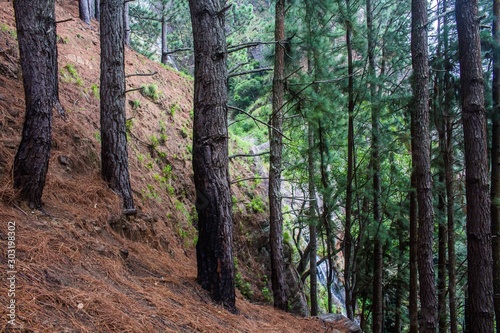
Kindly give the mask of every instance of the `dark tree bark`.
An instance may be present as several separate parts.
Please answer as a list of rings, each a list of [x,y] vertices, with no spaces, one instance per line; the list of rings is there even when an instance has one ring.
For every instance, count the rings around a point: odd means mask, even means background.
[[[95,10],[94,13],[94,17],[98,22],[100,19],[100,0],[95,0],[94,2],[94,6]]]
[[[367,22],[368,44],[368,67],[370,87],[371,114],[372,136],[371,156],[372,176],[373,214],[373,220],[377,231],[374,235],[373,275],[374,273],[373,286],[373,333],[382,333],[383,327],[383,251],[379,233],[380,226],[382,221],[381,217],[380,202],[381,187],[380,180],[380,173],[379,124],[380,112],[379,108],[375,101],[377,89],[376,85],[375,56],[375,43],[373,27],[373,10],[371,0],[366,0]]]
[[[452,101],[454,100],[449,61],[450,56],[449,53],[449,19],[447,15],[443,15],[443,32],[442,36],[444,49],[443,50],[443,57],[445,61],[443,83],[444,90],[443,94],[444,98],[443,105],[443,117],[445,136],[443,156],[446,192],[447,239],[448,241],[447,247],[448,263],[448,289],[449,317],[450,333],[458,333],[458,322],[456,298],[456,267],[455,238],[454,199],[455,195],[454,186],[454,177],[453,166],[454,162],[453,145],[453,134]],[[442,13],[447,13],[449,1],[443,0]]]
[[[353,76],[354,70],[353,62],[352,37],[352,29],[351,24],[346,17],[346,40],[348,63],[348,134],[347,143],[348,147],[347,168],[346,209],[346,215],[344,235],[343,253],[344,257],[344,278],[346,301],[346,307],[347,317],[352,320],[354,317],[354,311],[352,303],[352,269],[353,255],[352,257],[353,249],[352,224],[352,212],[354,169],[354,98],[354,80]],[[349,0],[346,0],[346,12],[350,13],[350,7]]]
[[[131,29],[130,25],[129,6],[129,2],[125,0],[124,5],[123,14],[124,34],[123,41],[124,39],[124,44],[126,47],[130,47]]]
[[[487,178],[488,174],[486,132],[486,112],[484,106],[484,82],[482,74],[480,49],[479,22],[477,18],[478,8],[478,1],[464,1],[456,0],[456,16],[459,41],[462,114],[464,133],[466,173],[467,222],[468,276],[468,320],[471,332],[491,332],[493,328],[493,300],[490,288],[493,283],[490,217],[490,201],[487,195],[488,183]]]
[[[20,191],[20,198],[27,201],[32,208],[41,208],[42,204],[41,199],[49,163],[51,143],[52,109],[58,103],[57,96],[58,77],[55,14],[55,0],[42,0],[34,2],[25,0],[16,0],[14,6],[17,32],[24,89],[26,110],[21,142],[14,160],[13,171],[14,187]]]
[[[468,301],[468,306],[471,332],[493,332],[493,295],[492,291],[493,281],[492,269],[491,214],[488,179],[487,135],[486,128],[486,111],[484,105],[484,82],[481,63],[481,51],[477,0],[456,0],[455,5],[455,10],[458,34],[459,48],[462,115],[465,149],[467,220]]]
[[[315,172],[314,163],[314,129],[311,121],[309,122],[308,129],[308,173],[309,207],[309,222],[310,250],[309,254],[310,258],[310,292],[311,316],[317,316],[319,308],[317,294],[317,243],[316,216],[315,212],[316,202],[314,201],[316,196],[315,194],[314,177]]]
[[[88,24],[90,24],[92,19],[94,15],[94,9],[93,11],[94,5],[94,1],[92,0],[79,0],[79,15],[81,20]]]
[[[492,86],[493,100],[492,127],[491,161],[492,165],[491,176],[491,219],[492,241],[493,265],[493,273],[494,303],[496,326],[496,332],[500,333],[500,52],[499,48],[500,44],[500,0],[493,0],[493,12],[494,16],[493,27],[493,36],[496,43],[493,54],[493,60],[494,64],[493,71],[493,82]]]
[[[195,71],[193,139],[193,167],[196,192],[196,207],[198,215],[198,242],[196,246],[198,271],[197,279],[203,288],[209,291],[214,301],[221,304],[231,312],[236,312],[235,295],[234,266],[232,248],[233,244],[231,198],[228,164],[227,95],[227,69],[226,64],[227,48],[224,31],[225,21],[223,10],[225,1],[219,0],[208,1],[198,0],[189,0],[194,41]]]
[[[417,260],[418,246],[417,242],[418,226],[418,208],[416,190],[416,180],[415,165],[412,166],[411,183],[411,189],[409,195],[409,226],[410,256],[409,271],[410,269],[409,288],[409,306],[410,328],[409,333],[418,333],[418,269]],[[414,133],[414,120],[412,116],[411,125],[411,132]],[[414,150],[414,138],[411,143],[412,151]]]
[[[123,29],[123,0],[100,0],[101,12],[100,41],[101,45],[100,110],[101,142],[101,175],[111,188],[123,198],[124,214],[131,214],[135,213],[128,168],[128,159],[126,129],[125,100],[125,81],[124,58]]]
[[[413,72],[413,106],[412,115],[414,119],[414,130],[412,136],[414,142],[412,154],[416,179],[419,223],[418,230],[418,265],[420,288],[420,300],[421,308],[419,324],[421,332],[430,332],[434,333],[437,327],[437,303],[433,261],[433,202],[431,184],[430,153],[429,118],[429,104],[428,79],[429,67],[428,63],[427,16],[427,0],[412,0],[412,22],[411,47]]]
[[[285,36],[284,19],[285,15],[284,0],[276,0],[275,39],[278,42],[275,47],[275,59],[273,83],[273,89],[272,108],[273,112],[269,122],[271,126],[269,130],[270,146],[269,189],[270,233],[271,267],[271,276],[274,301],[274,306],[279,309],[287,310],[288,304],[286,289],[285,274],[285,266],[283,250],[283,227],[282,206],[280,190],[281,186],[282,155],[283,139],[281,134],[283,123],[284,78],[285,54]]]

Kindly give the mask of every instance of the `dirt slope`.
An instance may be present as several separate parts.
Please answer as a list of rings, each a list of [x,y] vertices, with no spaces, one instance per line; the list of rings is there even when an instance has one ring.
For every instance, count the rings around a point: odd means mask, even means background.
[[[127,74],[158,73],[152,76],[132,76],[127,79],[127,90],[146,85],[159,92],[156,98],[144,96],[139,90],[127,93],[127,113],[129,133],[129,150],[132,185],[139,212],[138,217],[122,218],[119,199],[99,178],[99,40],[97,23],[88,26],[79,21],[77,1],[58,1],[57,20],[74,17],[73,21],[57,24],[61,101],[68,114],[67,122],[54,115],[52,154],[43,199],[45,212],[33,211],[16,201],[11,179],[12,162],[20,139],[24,110],[24,100],[11,2],[0,2],[0,306],[0,332],[320,332],[337,332],[334,328],[315,319],[305,319],[275,310],[269,305],[252,304],[238,293],[237,305],[241,314],[234,315],[211,303],[207,293],[196,284],[194,198],[190,154],[191,137],[192,80],[129,50],[126,54]],[[250,242],[249,230],[259,227],[259,218],[251,218],[247,203],[248,188],[235,186],[233,190],[240,217],[237,240]],[[15,298],[8,296],[8,278],[14,274],[7,272],[7,225],[9,221],[15,222],[16,268]],[[244,278],[264,273],[267,268],[252,259],[248,248],[240,244],[238,248],[245,260],[240,261],[240,269]],[[17,318],[15,327],[7,324],[7,305],[14,298]],[[240,165],[232,164],[233,178],[245,178],[251,171]],[[256,295],[265,282],[250,281]]]

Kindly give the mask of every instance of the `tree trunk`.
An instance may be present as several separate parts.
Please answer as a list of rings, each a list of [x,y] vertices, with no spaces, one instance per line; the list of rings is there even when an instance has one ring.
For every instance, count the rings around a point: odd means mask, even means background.
[[[269,192],[270,226],[270,237],[271,259],[272,286],[274,299],[274,306],[279,309],[287,310],[288,304],[286,291],[285,272],[285,266],[283,250],[283,226],[282,207],[280,190],[281,186],[282,152],[282,137],[280,133],[282,131],[283,123],[284,77],[285,38],[284,19],[285,11],[284,4],[284,0],[277,0],[276,5],[275,40],[279,42],[275,45],[275,59],[273,85],[272,109],[273,111],[270,121],[271,128],[269,129],[270,147]]]
[[[125,214],[132,214],[136,212],[132,195],[128,166],[128,160],[126,130],[125,99],[124,47],[123,42],[123,0],[101,0],[100,34],[101,52],[100,103],[101,151],[102,177],[114,191],[122,197]]]
[[[412,158],[415,167],[417,192],[419,226],[418,227],[418,264],[420,288],[420,298],[421,308],[419,324],[421,332],[435,332],[437,324],[437,304],[433,262],[433,201],[431,187],[429,118],[429,104],[428,79],[429,67],[428,63],[427,18],[427,0],[412,0],[412,24],[411,43],[412,63],[414,72],[413,85],[414,101],[412,113],[414,120],[414,131],[412,135],[415,144],[412,153]]]
[[[38,1],[16,0],[14,6],[17,32],[25,98],[26,111],[21,142],[15,157],[13,168],[14,187],[20,190],[20,198],[27,201],[32,208],[42,208],[42,195],[49,163],[51,144],[52,109],[57,101],[57,89],[58,77],[55,14],[55,0],[42,0]]]
[[[481,64],[481,51],[478,14],[478,0],[457,0],[455,6],[459,46],[462,116],[464,134],[465,152],[467,219],[467,245],[469,313],[471,332],[493,332],[493,297],[491,287],[493,287],[490,201],[488,185],[488,166],[486,120],[486,111],[484,105],[484,82]]]
[[[411,178],[411,187],[409,195],[409,230],[410,252],[410,259],[409,268],[410,272],[409,285],[409,305],[410,327],[409,333],[418,333],[418,269],[417,260],[418,246],[417,242],[418,226],[418,208],[416,190],[415,166],[413,164]],[[414,133],[414,118],[411,121],[411,132]],[[411,140],[412,152],[415,144],[414,139]]]
[[[124,5],[123,14],[124,34],[124,44],[126,47],[130,47],[130,42],[131,30],[130,25],[129,6],[129,2],[125,0]]]
[[[373,26],[373,12],[371,0],[366,0],[368,44],[368,67],[370,87],[371,116],[372,134],[371,158],[372,174],[373,216],[373,221],[376,231],[374,235],[374,245],[373,268],[374,275],[373,284],[373,333],[382,333],[383,327],[383,251],[379,233],[381,223],[380,198],[381,191],[380,176],[379,128],[380,109],[376,103],[376,90],[375,53],[375,44]]]
[[[481,64],[478,10],[478,3],[474,0],[470,1],[456,0],[456,15],[459,44],[462,114],[465,148],[466,186],[467,210],[468,288],[468,306],[471,332],[493,332],[493,299],[490,289],[493,284],[492,267],[492,253],[490,233],[490,201],[487,193],[488,187],[488,170],[486,132],[486,112],[484,106],[484,83]]]
[[[354,103],[353,54],[351,36],[352,38],[352,29],[349,21],[346,18],[346,39],[348,62],[348,132],[347,145],[348,149],[347,166],[346,212],[345,228],[344,233],[344,247],[343,251],[344,257],[344,279],[346,300],[345,301],[347,316],[352,321],[354,317],[354,310],[352,306],[352,296],[351,275],[352,253],[353,244],[352,229],[352,212],[354,169]],[[349,0],[346,0],[346,12],[350,13],[350,7]]]
[[[79,15],[81,20],[88,24],[90,24],[93,16],[92,6],[93,8],[92,0],[79,0]]]
[[[195,71],[193,140],[193,165],[196,194],[196,207],[198,215],[198,225],[199,235],[196,247],[198,270],[197,278],[202,287],[210,292],[214,301],[221,304],[231,312],[236,312],[235,297],[234,266],[232,249],[233,245],[231,199],[228,165],[227,98],[227,80],[225,26],[225,19],[223,11],[224,1],[220,0],[211,1],[189,0],[194,40]]]
[[[311,316],[318,316],[317,280],[317,245],[316,216],[315,211],[316,203],[315,199],[314,174],[314,130],[311,120],[308,126],[308,178],[309,182],[308,186],[309,194],[309,230],[310,242],[309,240],[310,248],[310,292]]]
[[[500,52],[498,48],[500,44],[500,0],[493,0],[493,7],[494,18],[493,25],[493,36],[496,43],[493,54],[493,60],[494,64],[493,71],[493,81],[492,85],[493,101],[492,126],[491,162],[492,166],[491,175],[491,219],[493,266],[493,275],[494,303],[496,326],[496,332],[500,333]]]
[[[94,3],[94,17],[98,22],[100,19],[100,0],[95,0]]]

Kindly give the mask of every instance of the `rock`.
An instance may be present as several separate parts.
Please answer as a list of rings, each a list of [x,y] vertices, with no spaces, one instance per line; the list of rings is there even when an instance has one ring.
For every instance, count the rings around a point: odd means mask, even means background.
[[[359,325],[346,317],[340,314],[334,314],[328,313],[330,314],[323,314],[318,316],[319,319],[326,323],[330,323],[334,324],[336,329],[343,329],[350,333],[362,333],[362,331]]]

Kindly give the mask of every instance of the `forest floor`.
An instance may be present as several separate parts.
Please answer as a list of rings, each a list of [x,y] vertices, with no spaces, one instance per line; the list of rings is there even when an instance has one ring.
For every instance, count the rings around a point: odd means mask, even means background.
[[[254,197],[265,194],[263,186],[249,186],[242,183],[232,187],[235,204],[235,234],[240,288],[246,293],[237,292],[238,314],[232,314],[211,302],[208,294],[196,282],[194,194],[190,156],[191,137],[192,79],[146,58],[130,50],[126,52],[126,74],[157,73],[151,76],[132,76],[127,78],[127,90],[147,85],[152,93],[150,98],[137,90],[127,94],[127,126],[129,130],[129,154],[132,185],[139,215],[128,218],[121,216],[120,200],[99,178],[99,38],[97,21],[88,26],[79,20],[77,1],[57,1],[57,20],[74,19],[57,25],[59,61],[60,98],[68,116],[66,121],[54,113],[52,153],[43,197],[44,211],[34,211],[16,201],[11,178],[12,163],[21,136],[24,113],[24,96],[17,48],[12,2],[0,2],[0,288],[0,332],[339,332],[341,328],[314,318],[303,318],[276,310],[266,302],[265,291],[269,284],[264,274],[269,270],[266,263],[255,260],[256,253],[266,247],[266,237],[262,230],[265,217],[249,204]],[[7,256],[7,229],[15,223],[15,297],[9,296]],[[249,177],[253,174],[252,166],[232,162],[230,168],[233,179]],[[16,326],[7,325],[8,303],[15,298]]]

